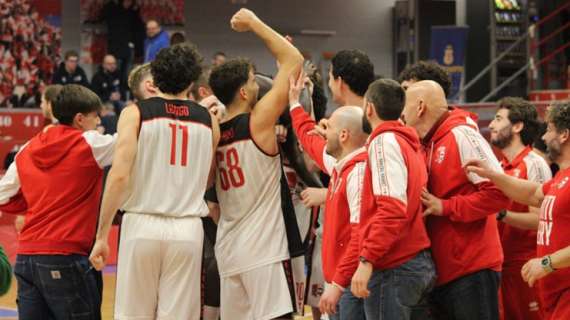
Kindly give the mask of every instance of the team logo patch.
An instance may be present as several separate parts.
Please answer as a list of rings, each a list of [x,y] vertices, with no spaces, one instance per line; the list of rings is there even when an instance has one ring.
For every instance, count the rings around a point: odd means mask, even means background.
[[[323,286],[322,285],[314,284],[311,287],[311,295],[314,297],[319,297],[323,294],[324,290]]]
[[[51,274],[52,279],[56,280],[61,279],[61,274],[59,270],[53,270],[50,272]]]
[[[513,176],[518,178],[520,176],[521,170],[517,168],[518,169],[513,170]]]
[[[560,189],[564,188],[567,183],[568,183],[569,179],[569,177],[565,177],[558,185],[558,187],[557,185],[558,189]]]
[[[529,310],[534,312],[538,312],[539,310],[539,306],[538,302],[534,301],[533,301],[529,303]]]
[[[436,150],[437,157],[435,161],[436,163],[440,164],[444,161],[446,153],[446,148],[445,146],[441,146]]]

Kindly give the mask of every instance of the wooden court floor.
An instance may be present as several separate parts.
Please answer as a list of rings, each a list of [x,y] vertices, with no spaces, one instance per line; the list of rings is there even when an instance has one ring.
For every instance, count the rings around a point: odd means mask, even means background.
[[[114,296],[115,292],[116,274],[113,272],[107,272],[103,274],[104,287],[102,309],[102,319],[107,320],[112,320],[113,318]],[[4,296],[0,297],[0,320],[17,320],[16,305],[16,280],[13,279],[10,291]],[[296,317],[295,320],[312,320],[309,307],[307,308],[305,317]]]

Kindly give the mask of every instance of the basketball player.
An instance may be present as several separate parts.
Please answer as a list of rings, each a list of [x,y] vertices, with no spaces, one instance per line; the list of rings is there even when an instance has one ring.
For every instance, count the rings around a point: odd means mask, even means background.
[[[140,101],[146,99],[156,96],[158,94],[158,90],[153,82],[150,63],[145,63],[134,68],[130,73],[128,79],[128,85],[135,99]]]
[[[191,92],[192,99],[200,104],[205,107],[216,116],[218,120],[222,120],[222,119],[225,114],[225,107],[213,93],[208,83],[211,72],[211,69],[205,69],[199,78],[193,86]]]
[[[204,229],[204,234],[203,257],[202,266],[204,274],[203,289],[203,320],[218,320],[220,312],[220,280],[214,248],[216,239],[217,228],[217,224],[219,220],[220,210],[214,185],[207,190],[205,197],[209,211],[209,216],[202,218]],[[211,89],[208,84],[209,76],[212,70],[204,68],[199,78],[194,82],[190,91],[190,99],[196,102],[209,110],[218,120],[222,120],[223,112],[221,108],[225,108],[213,94]]]
[[[369,85],[375,80],[374,67],[367,54],[359,50],[341,50],[333,56],[329,70],[329,75],[328,86],[331,91],[333,100],[338,106],[363,106],[364,99],[364,95]],[[324,137],[324,133],[328,120],[324,119],[319,122],[319,126],[315,127],[315,132]],[[370,128],[364,127],[365,132],[370,132]]]
[[[366,53],[359,50],[341,50],[333,56],[329,71],[329,79],[328,84],[332,94],[334,102],[341,106],[363,106],[363,98],[368,87],[374,80],[374,67]]]
[[[209,212],[209,216],[202,219],[204,230],[203,255],[202,267],[204,272],[203,280],[203,312],[202,316],[204,320],[217,320],[219,317],[219,276],[213,247],[215,243],[216,231],[216,224],[219,218],[219,208],[216,197],[214,187],[207,190],[205,197]],[[159,91],[154,85],[150,68],[150,62],[134,68],[129,75],[129,87],[134,94],[136,99],[141,100],[156,97]],[[200,77],[193,83],[191,91],[192,98],[199,97],[197,101],[201,105],[201,100],[210,96],[214,97],[209,89],[207,82],[207,78],[209,74],[209,70],[202,70]]]
[[[162,50],[150,65],[154,84],[160,90],[156,97],[144,100],[129,106],[124,110],[119,122],[119,137],[114,161],[108,178],[101,208],[100,224],[95,245],[90,258],[95,268],[99,270],[105,265],[109,252],[107,240],[111,223],[116,212],[121,206],[124,211],[119,251],[115,312],[115,319],[200,319],[200,291],[203,232],[201,217],[208,215],[208,209],[203,199],[213,161],[213,154],[219,138],[217,123],[205,108],[186,99],[192,83],[197,79],[201,71],[199,54],[190,44],[179,44]]]
[[[289,234],[286,230],[285,218],[292,214],[293,226],[296,231],[297,245],[301,242],[293,210],[285,212],[282,208],[282,200],[292,207],[288,187],[282,177],[282,171],[274,125],[287,106],[288,98],[289,76],[300,71],[303,58],[297,49],[263,22],[251,11],[242,8],[231,20],[232,29],[239,32],[251,31],[262,40],[279,63],[279,69],[274,79],[273,87],[261,100],[257,100],[259,87],[255,80],[252,64],[244,60],[231,60],[217,67],[211,73],[209,83],[214,93],[227,108],[227,116],[221,125],[222,137],[216,153],[218,172],[216,188],[221,214],[217,235],[216,252],[221,280],[221,319],[247,320],[254,319],[264,320],[287,316],[293,311],[293,294],[290,290],[284,263],[296,249]]]
[[[501,277],[501,290],[500,294],[505,320],[534,319],[541,320],[538,297],[536,289],[528,287],[520,275],[520,271],[526,261],[536,257],[536,244],[539,215],[538,209],[517,203],[513,203],[505,210],[501,210],[496,219],[502,222],[499,227],[504,256],[503,267]],[[532,104],[520,98],[506,97],[498,102],[499,106],[494,119],[489,126],[491,136],[490,143],[499,149],[504,157],[501,164],[506,174],[542,184],[551,179],[550,169],[545,160],[532,149],[532,145],[539,126],[537,110]]]
[[[537,284],[544,320],[570,319],[570,234],[568,230],[570,224],[570,103],[566,102],[550,108],[547,117],[547,132],[542,136],[548,148],[548,156],[560,166],[560,170],[553,179],[543,184],[519,178],[493,171],[485,161],[475,160],[468,162],[466,166],[467,172],[489,179],[502,191],[515,202],[534,207],[540,206],[540,216],[537,238],[537,258],[530,259],[523,267],[521,273],[524,280],[532,287]]]

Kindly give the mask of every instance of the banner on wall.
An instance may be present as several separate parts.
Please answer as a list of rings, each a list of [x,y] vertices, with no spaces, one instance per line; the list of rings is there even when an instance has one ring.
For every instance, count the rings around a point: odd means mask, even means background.
[[[430,59],[434,60],[446,69],[450,76],[451,80],[451,86],[449,98],[456,97],[452,102],[455,103],[464,101],[463,97],[457,97],[456,96],[461,89],[464,83],[465,73],[465,55],[468,33],[468,27],[450,26],[431,26],[431,42]]]
[[[184,25],[185,20],[184,13],[184,0],[124,0],[121,2],[127,6],[131,6],[138,11],[143,21],[148,21],[150,18],[156,20],[163,25]],[[113,2],[117,2],[117,0],[81,0],[81,21],[83,24],[88,23],[100,23],[104,19],[103,16],[108,4]]]
[[[61,0],[22,0],[18,1],[0,0],[1,29],[0,34],[0,107],[39,107],[40,99],[39,93],[46,85],[50,83],[54,70],[59,62],[61,43]]]

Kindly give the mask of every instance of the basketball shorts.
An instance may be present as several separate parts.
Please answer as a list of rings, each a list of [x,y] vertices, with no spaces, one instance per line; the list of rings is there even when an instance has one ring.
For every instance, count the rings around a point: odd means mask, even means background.
[[[126,320],[134,319],[138,320],[153,319],[169,320],[180,319],[199,320],[201,309],[201,267],[203,240],[203,230],[201,218],[195,217],[188,217],[178,218],[155,215],[126,213],[123,218],[120,238],[115,307],[115,319]]]
[[[221,278],[221,299],[220,303],[221,319],[244,320],[270,320],[290,313],[294,311],[293,303],[294,295],[292,287],[292,277],[288,261],[274,263],[253,269],[242,273]]]

